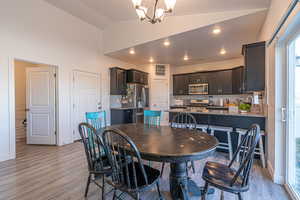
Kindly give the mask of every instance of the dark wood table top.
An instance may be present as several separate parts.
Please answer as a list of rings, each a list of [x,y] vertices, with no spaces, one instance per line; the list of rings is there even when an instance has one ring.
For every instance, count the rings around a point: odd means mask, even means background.
[[[218,140],[214,137],[209,135],[206,133],[194,130],[182,129],[175,129],[168,126],[154,127],[149,127],[143,124],[123,124],[121,125],[115,125],[110,128],[116,128],[122,131],[133,140],[140,152],[143,159],[151,160],[161,162],[182,162],[192,160],[199,160],[209,156],[210,154],[214,152],[218,144]]]

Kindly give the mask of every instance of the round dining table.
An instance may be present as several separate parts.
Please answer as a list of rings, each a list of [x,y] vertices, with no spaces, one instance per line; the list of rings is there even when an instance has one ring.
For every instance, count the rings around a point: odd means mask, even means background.
[[[124,124],[111,126],[112,128],[116,128],[120,130],[130,137],[137,147],[143,159],[153,161],[170,163],[170,173],[169,177],[170,191],[172,199],[191,199],[190,191],[195,191],[195,188],[192,189],[188,187],[198,187],[193,181],[188,178],[186,162],[194,160],[201,160],[211,155],[215,150],[218,144],[218,140],[216,138],[198,130],[180,129],[172,128],[168,126],[164,126],[154,127],[137,123],[139,124]],[[197,191],[201,194],[201,188]]]

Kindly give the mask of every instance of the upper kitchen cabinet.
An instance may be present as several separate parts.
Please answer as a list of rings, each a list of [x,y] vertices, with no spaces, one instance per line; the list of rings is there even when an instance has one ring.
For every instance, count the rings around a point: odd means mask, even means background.
[[[148,73],[133,69],[129,69],[131,70],[127,70],[127,82],[130,83],[137,83],[141,84],[148,85]]]
[[[219,95],[228,94],[232,94],[232,70],[223,70],[221,71],[212,71],[210,72],[209,81],[209,95]]]
[[[110,68],[110,94],[113,95],[126,95],[126,70],[122,69],[123,68],[113,67],[115,68]]]
[[[243,45],[243,49],[242,52],[244,56],[245,60],[245,66],[244,70],[245,70],[244,74],[245,82],[245,88],[244,88],[246,92],[255,91],[261,91],[265,90],[265,42],[258,42],[260,43],[255,43],[251,44]]]
[[[183,75],[173,75],[173,95],[188,95],[188,88],[189,80],[189,76],[185,74],[181,74]]]
[[[200,72],[198,73],[194,73],[187,76],[189,76],[189,80],[188,83],[191,84],[197,84],[208,83],[210,76],[209,78],[210,73],[208,72]]]
[[[244,77],[244,67],[242,66],[238,67],[237,67],[233,69],[232,70],[232,94],[239,94],[243,93]]]

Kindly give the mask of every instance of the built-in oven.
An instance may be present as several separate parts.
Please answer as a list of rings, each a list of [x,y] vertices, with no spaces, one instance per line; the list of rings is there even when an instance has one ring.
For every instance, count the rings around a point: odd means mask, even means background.
[[[208,92],[208,87],[209,89],[208,83],[203,83],[199,84],[189,84],[189,94],[192,95],[207,95],[209,91]]]

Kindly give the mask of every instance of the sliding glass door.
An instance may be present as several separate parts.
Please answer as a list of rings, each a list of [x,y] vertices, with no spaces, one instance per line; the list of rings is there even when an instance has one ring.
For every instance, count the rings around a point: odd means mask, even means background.
[[[291,41],[288,47],[287,62],[287,98],[287,102],[286,133],[286,138],[287,160],[286,165],[287,179],[287,183],[290,187],[290,188],[296,196],[300,197],[300,34],[297,38]]]

